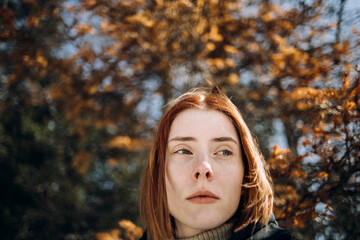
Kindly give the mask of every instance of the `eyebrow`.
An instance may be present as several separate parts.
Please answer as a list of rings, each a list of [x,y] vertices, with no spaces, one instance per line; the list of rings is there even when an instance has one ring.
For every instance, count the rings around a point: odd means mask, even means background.
[[[235,143],[238,144],[238,142],[234,139],[230,137],[220,137],[218,138],[213,138],[212,141],[217,142],[225,142],[230,141]]]
[[[179,141],[183,142],[196,141],[196,139],[192,137],[175,137],[171,139],[170,138],[169,142],[172,141]]]
[[[169,142],[172,141],[189,142],[190,141],[197,141],[196,138],[192,137],[175,137],[169,140]],[[227,141],[234,142],[236,144],[238,144],[238,142],[234,139],[231,137],[218,137],[220,138],[215,138],[211,139],[211,141],[216,142],[229,142]]]

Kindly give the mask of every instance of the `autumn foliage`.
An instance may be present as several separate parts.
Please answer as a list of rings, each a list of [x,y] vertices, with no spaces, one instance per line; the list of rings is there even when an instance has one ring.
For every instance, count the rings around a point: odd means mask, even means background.
[[[142,236],[143,232],[141,228],[135,225],[135,224],[128,220],[122,220],[118,223],[120,228],[113,229],[108,233],[99,233],[95,234],[96,239],[101,240],[131,240],[138,239]]]
[[[3,239],[81,239],[95,237],[99,239],[137,239],[141,234],[138,212],[137,200],[140,175],[164,104],[190,88],[207,85],[211,82],[219,86],[238,107],[257,138],[274,181],[275,199],[274,213],[280,225],[291,231],[294,239],[356,239],[359,235],[360,127],[359,32],[349,11],[355,16],[360,10],[345,10],[346,1],[333,1],[193,0],[121,0],[47,1],[41,0],[9,1],[0,1],[0,175],[2,188],[0,229]]]

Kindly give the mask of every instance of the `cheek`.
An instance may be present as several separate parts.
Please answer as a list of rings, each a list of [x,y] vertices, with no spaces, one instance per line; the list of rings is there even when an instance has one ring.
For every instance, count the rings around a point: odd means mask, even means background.
[[[234,196],[238,194],[240,196],[242,184],[243,183],[244,171],[242,164],[237,165],[233,166],[223,173],[224,178],[223,183],[224,184],[228,185],[227,186],[228,191],[233,193],[235,194]]]
[[[183,163],[185,162],[178,161],[175,159],[169,159],[166,164],[165,169],[166,186],[171,188],[175,190],[179,190],[184,188],[188,182],[188,181],[191,176],[191,170],[189,164]]]
[[[181,208],[180,201],[184,191],[184,180],[180,178],[183,176],[183,172],[177,166],[173,166],[176,164],[167,164],[165,174],[165,182],[167,198],[169,211],[171,215],[175,215],[177,211],[177,209]]]
[[[226,196],[226,200],[227,210],[229,213],[230,218],[237,210],[238,209],[241,198],[241,192],[243,179],[244,171],[243,169],[236,166],[232,166],[234,167],[230,169],[227,172],[226,176],[223,179],[225,180],[221,183],[224,185],[225,184],[224,188],[225,190],[224,195]]]
[[[166,169],[165,178],[165,182],[166,190],[168,197],[172,195],[175,190],[174,187],[177,184],[173,182],[175,181],[170,177],[173,176],[169,173],[168,169]]]
[[[165,179],[166,183],[166,187],[168,198],[172,198],[177,195],[178,195],[180,190],[182,189],[182,185],[181,183],[183,182],[181,178],[184,176],[184,172],[183,172],[182,168],[173,163],[167,163],[166,166]]]

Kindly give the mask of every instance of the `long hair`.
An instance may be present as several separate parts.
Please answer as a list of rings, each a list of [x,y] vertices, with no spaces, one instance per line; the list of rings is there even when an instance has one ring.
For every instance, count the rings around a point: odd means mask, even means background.
[[[218,90],[198,89],[182,95],[170,104],[160,120],[154,141],[147,164],[144,170],[140,192],[140,212],[143,223],[147,231],[148,239],[174,239],[175,228],[170,215],[168,207],[165,183],[166,150],[169,133],[171,125],[178,114],[188,109],[216,110],[228,116],[232,122],[239,136],[243,155],[244,167],[244,177],[242,185],[242,191],[239,206],[234,216],[229,220],[234,222],[234,229],[237,231],[252,223],[260,222],[267,226],[273,207],[273,193],[270,176],[264,165],[264,159],[260,152],[258,147],[239,111],[229,98],[223,94]]]

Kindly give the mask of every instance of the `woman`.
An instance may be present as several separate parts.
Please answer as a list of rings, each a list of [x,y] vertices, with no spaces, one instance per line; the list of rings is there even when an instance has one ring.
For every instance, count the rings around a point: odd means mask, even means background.
[[[290,233],[278,227],[277,223],[272,215],[273,195],[270,178],[264,167],[264,161],[253,139],[249,130],[235,105],[224,95],[217,90],[199,89],[182,95],[171,104],[160,120],[153,147],[143,177],[140,196],[140,213],[146,229],[142,239],[231,239],[290,239]]]

